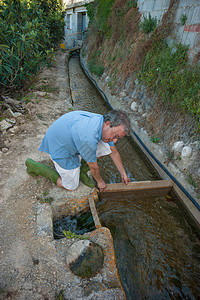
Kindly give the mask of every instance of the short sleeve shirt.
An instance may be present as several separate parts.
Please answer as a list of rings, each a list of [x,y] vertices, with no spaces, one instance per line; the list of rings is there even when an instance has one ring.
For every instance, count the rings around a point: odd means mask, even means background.
[[[50,154],[52,159],[59,164],[62,168],[67,169],[74,169],[80,166],[80,162],[79,155],[87,162],[94,162],[97,160],[96,153],[98,143],[101,138],[103,125],[103,116],[99,114],[92,113],[83,111],[76,111],[67,113],[54,122],[49,128],[38,150]],[[115,144],[111,141],[110,146],[112,146]]]

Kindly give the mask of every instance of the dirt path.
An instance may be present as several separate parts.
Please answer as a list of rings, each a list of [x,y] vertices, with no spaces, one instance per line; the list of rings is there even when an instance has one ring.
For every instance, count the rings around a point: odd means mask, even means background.
[[[47,245],[44,239],[38,237],[36,233],[36,210],[39,198],[55,187],[54,185],[43,178],[37,179],[28,176],[26,172],[25,163],[26,158],[29,157],[39,161],[48,160],[48,156],[38,152],[38,148],[47,129],[54,120],[67,111],[70,106],[70,96],[66,78],[67,76],[64,63],[66,54],[62,52],[56,57],[56,65],[50,69],[46,69],[41,73],[38,81],[29,94],[31,101],[27,106],[29,109],[29,114],[24,115],[17,120],[17,133],[13,134],[8,131],[6,132],[5,143],[9,150],[5,153],[1,153],[2,178],[1,179],[1,269],[1,290],[0,295],[1,299],[51,299],[56,290],[63,288],[56,281],[59,262],[54,255],[55,253],[55,248],[52,243],[51,249]],[[48,261],[50,256],[53,261]]]
[[[70,91],[66,66],[67,53],[61,51],[56,54],[56,65],[50,69],[45,69],[40,75],[38,80],[25,98],[31,100],[27,105],[29,113],[18,117],[14,127],[3,132],[3,150],[0,155],[2,169],[1,188],[1,221],[1,254],[0,299],[40,300],[73,299],[124,299],[124,293],[121,286],[115,264],[112,238],[105,229],[97,230],[91,233],[90,240],[97,242],[110,254],[104,258],[104,267],[93,277],[86,280],[74,275],[70,270],[67,261],[69,249],[77,239],[63,239],[55,241],[53,237],[52,226],[52,213],[55,217],[56,207],[61,207],[68,211],[81,211],[87,204],[87,198],[92,190],[81,183],[76,191],[68,192],[56,186],[45,178],[29,176],[26,172],[25,161],[28,157],[47,164],[51,163],[48,155],[39,152],[38,148],[47,129],[59,116],[73,109],[71,103]],[[47,203],[53,198],[53,204]]]

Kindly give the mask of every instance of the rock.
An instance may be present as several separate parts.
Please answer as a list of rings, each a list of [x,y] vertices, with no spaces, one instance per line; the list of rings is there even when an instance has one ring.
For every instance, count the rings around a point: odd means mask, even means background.
[[[137,112],[138,110],[138,104],[134,101],[132,102],[130,107],[132,111]]]
[[[14,134],[15,132],[16,134],[19,130],[19,127],[17,126],[15,126],[11,128],[10,127],[9,131]]]
[[[4,146],[1,150],[3,153],[7,153],[9,149],[5,147]]]
[[[175,159],[176,158],[181,154],[182,149],[184,145],[183,141],[177,141],[179,142],[175,142],[172,147],[172,151],[174,152]]]
[[[138,111],[141,115],[143,112],[143,110],[141,106],[138,107]]]
[[[10,109],[12,108],[8,108],[4,113],[4,115],[8,117],[12,117],[16,118],[22,115],[23,114],[18,112],[14,112]]]
[[[12,124],[4,119],[4,121],[3,119],[0,123],[0,130],[2,131],[6,130],[14,125],[12,125]]]
[[[186,147],[183,147],[181,154],[181,156],[183,159],[186,158],[190,158],[192,154],[192,148],[188,146],[184,146]]]
[[[119,97],[121,98],[126,97],[126,93],[123,91],[119,93]]]
[[[137,78],[135,81],[135,85],[139,85],[139,80]]]
[[[67,257],[67,262],[72,272],[76,275],[83,278],[88,278],[92,277],[102,268],[104,259],[104,256],[102,248],[97,244],[88,240],[81,240],[74,243],[69,250]]]
[[[47,93],[42,91],[37,91],[33,93],[37,96],[44,97],[45,97]]]

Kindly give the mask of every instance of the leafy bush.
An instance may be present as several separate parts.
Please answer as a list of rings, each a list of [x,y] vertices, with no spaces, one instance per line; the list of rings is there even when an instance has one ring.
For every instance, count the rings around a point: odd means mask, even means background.
[[[97,9],[97,26],[104,34],[108,34],[109,32],[108,21],[108,17],[110,16],[112,9],[112,7],[116,0],[99,0],[98,6]]]
[[[148,18],[144,16],[143,21],[140,22],[139,26],[142,30],[145,33],[149,33],[153,31],[156,27],[157,25],[157,21],[156,17],[152,18],[150,12]]]
[[[126,10],[128,10],[133,7],[136,8],[137,6],[137,0],[128,0],[126,3]]]
[[[181,44],[174,45],[173,48],[169,47],[166,43],[162,43],[153,47],[150,52],[148,52],[140,73],[139,78],[144,82],[160,96],[162,97],[163,101],[171,103],[182,110],[189,113],[196,118],[199,129],[200,129],[200,97],[199,93],[200,87],[200,70],[199,66],[193,67],[187,63],[187,57],[188,47]]]
[[[101,65],[97,65],[95,62],[94,57],[89,63],[88,68],[89,66],[89,70],[99,78],[101,77],[104,71],[104,67]]]
[[[21,88],[34,75],[43,67],[51,62],[53,57],[53,48],[58,42],[62,35],[64,24],[62,21],[63,17],[61,12],[57,11],[51,11],[45,14],[41,8],[37,1],[33,0],[32,2],[24,0],[25,1],[4,0],[0,6],[0,25],[1,29],[0,42],[1,59],[0,60],[0,83],[2,88],[12,90]]]

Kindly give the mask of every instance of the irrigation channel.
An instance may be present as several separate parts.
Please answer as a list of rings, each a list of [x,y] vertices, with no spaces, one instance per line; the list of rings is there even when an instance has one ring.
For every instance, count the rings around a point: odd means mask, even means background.
[[[187,217],[176,202],[176,199],[167,199],[166,197],[138,199],[131,195],[114,194],[108,198],[103,198],[97,206],[98,213],[102,224],[110,229],[113,237],[117,266],[121,280],[127,299],[199,299],[200,291],[200,241],[198,236],[189,225],[187,221]],[[93,112],[102,114],[110,109],[108,105],[94,86],[89,80],[81,68],[79,61],[79,56],[72,56],[69,62],[69,71],[70,83],[73,93],[74,106],[76,110],[87,110]],[[141,152],[131,138],[124,138],[116,142],[116,146],[121,156],[126,170],[132,181],[159,180],[159,177],[144,155]],[[107,183],[121,182],[120,175],[109,157],[104,157],[100,162],[100,166],[103,177]]]

